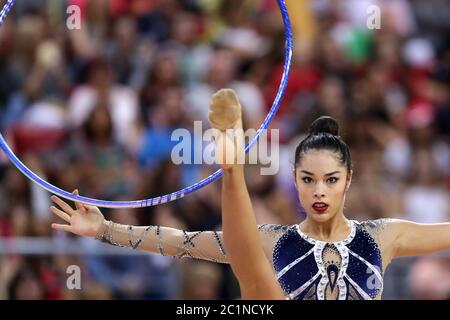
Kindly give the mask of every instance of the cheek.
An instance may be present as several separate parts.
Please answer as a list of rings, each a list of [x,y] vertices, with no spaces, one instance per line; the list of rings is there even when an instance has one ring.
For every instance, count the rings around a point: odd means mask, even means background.
[[[297,189],[297,190],[300,201],[302,204],[311,202],[313,198],[313,193],[310,189],[312,188],[305,187],[303,186]]]
[[[332,201],[337,203],[343,199],[345,192],[345,183],[340,183],[334,186],[335,187],[330,188],[328,194],[327,194]]]

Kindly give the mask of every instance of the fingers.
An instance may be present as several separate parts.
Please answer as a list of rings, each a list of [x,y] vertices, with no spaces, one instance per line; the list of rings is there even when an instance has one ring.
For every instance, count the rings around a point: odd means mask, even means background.
[[[70,223],[70,216],[66,213],[53,206],[50,207],[51,212],[58,216],[59,217],[63,220],[69,223]]]
[[[51,226],[52,228],[56,230],[60,230],[68,232],[72,232],[72,229],[70,225],[66,225],[53,223]]]
[[[79,202],[75,201],[75,205],[77,210],[81,210],[85,212],[87,211],[87,210],[86,206]],[[77,196],[79,196],[79,193],[78,189],[75,189],[72,193]]]
[[[70,206],[65,202],[56,196],[52,195],[54,196],[51,196],[51,200],[57,204],[58,204],[58,206],[64,210],[68,215],[72,215],[73,211],[74,211],[72,207]]]
[[[77,209],[82,209],[83,207],[81,203],[75,201],[76,210]],[[78,189],[76,189],[71,193],[77,196],[79,195]]]
[[[224,131],[235,126],[236,122],[241,118],[241,106],[238,98],[236,94],[233,90],[229,89],[221,89],[212,96],[210,104],[210,108],[208,118],[211,125],[214,128]]]

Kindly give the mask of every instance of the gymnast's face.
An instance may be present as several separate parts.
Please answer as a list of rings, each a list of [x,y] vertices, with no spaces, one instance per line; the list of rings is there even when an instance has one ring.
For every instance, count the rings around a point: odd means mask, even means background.
[[[345,194],[350,185],[352,172],[349,173],[345,165],[339,161],[339,155],[327,150],[310,150],[302,156],[296,168],[296,185],[301,203],[307,214],[308,218],[320,223],[328,222],[338,214],[343,212],[345,198]]]

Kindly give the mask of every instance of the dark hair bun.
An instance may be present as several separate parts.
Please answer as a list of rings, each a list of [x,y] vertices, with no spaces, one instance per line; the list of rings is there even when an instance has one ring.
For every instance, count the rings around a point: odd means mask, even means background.
[[[337,122],[334,118],[327,116],[322,116],[315,120],[311,125],[309,129],[309,134],[312,135],[316,135],[320,133],[329,133],[335,136],[338,136],[339,132],[339,126]]]

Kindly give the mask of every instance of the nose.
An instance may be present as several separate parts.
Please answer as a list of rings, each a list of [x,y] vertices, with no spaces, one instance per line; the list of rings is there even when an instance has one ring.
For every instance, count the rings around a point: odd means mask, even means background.
[[[325,197],[325,194],[321,193],[319,193],[315,192],[314,194],[314,198],[319,199],[319,200],[324,197]]]
[[[325,198],[325,192],[324,194],[323,188],[321,184],[322,183],[318,183],[316,186],[315,190],[314,191],[314,198],[319,199],[323,198],[324,196]]]

